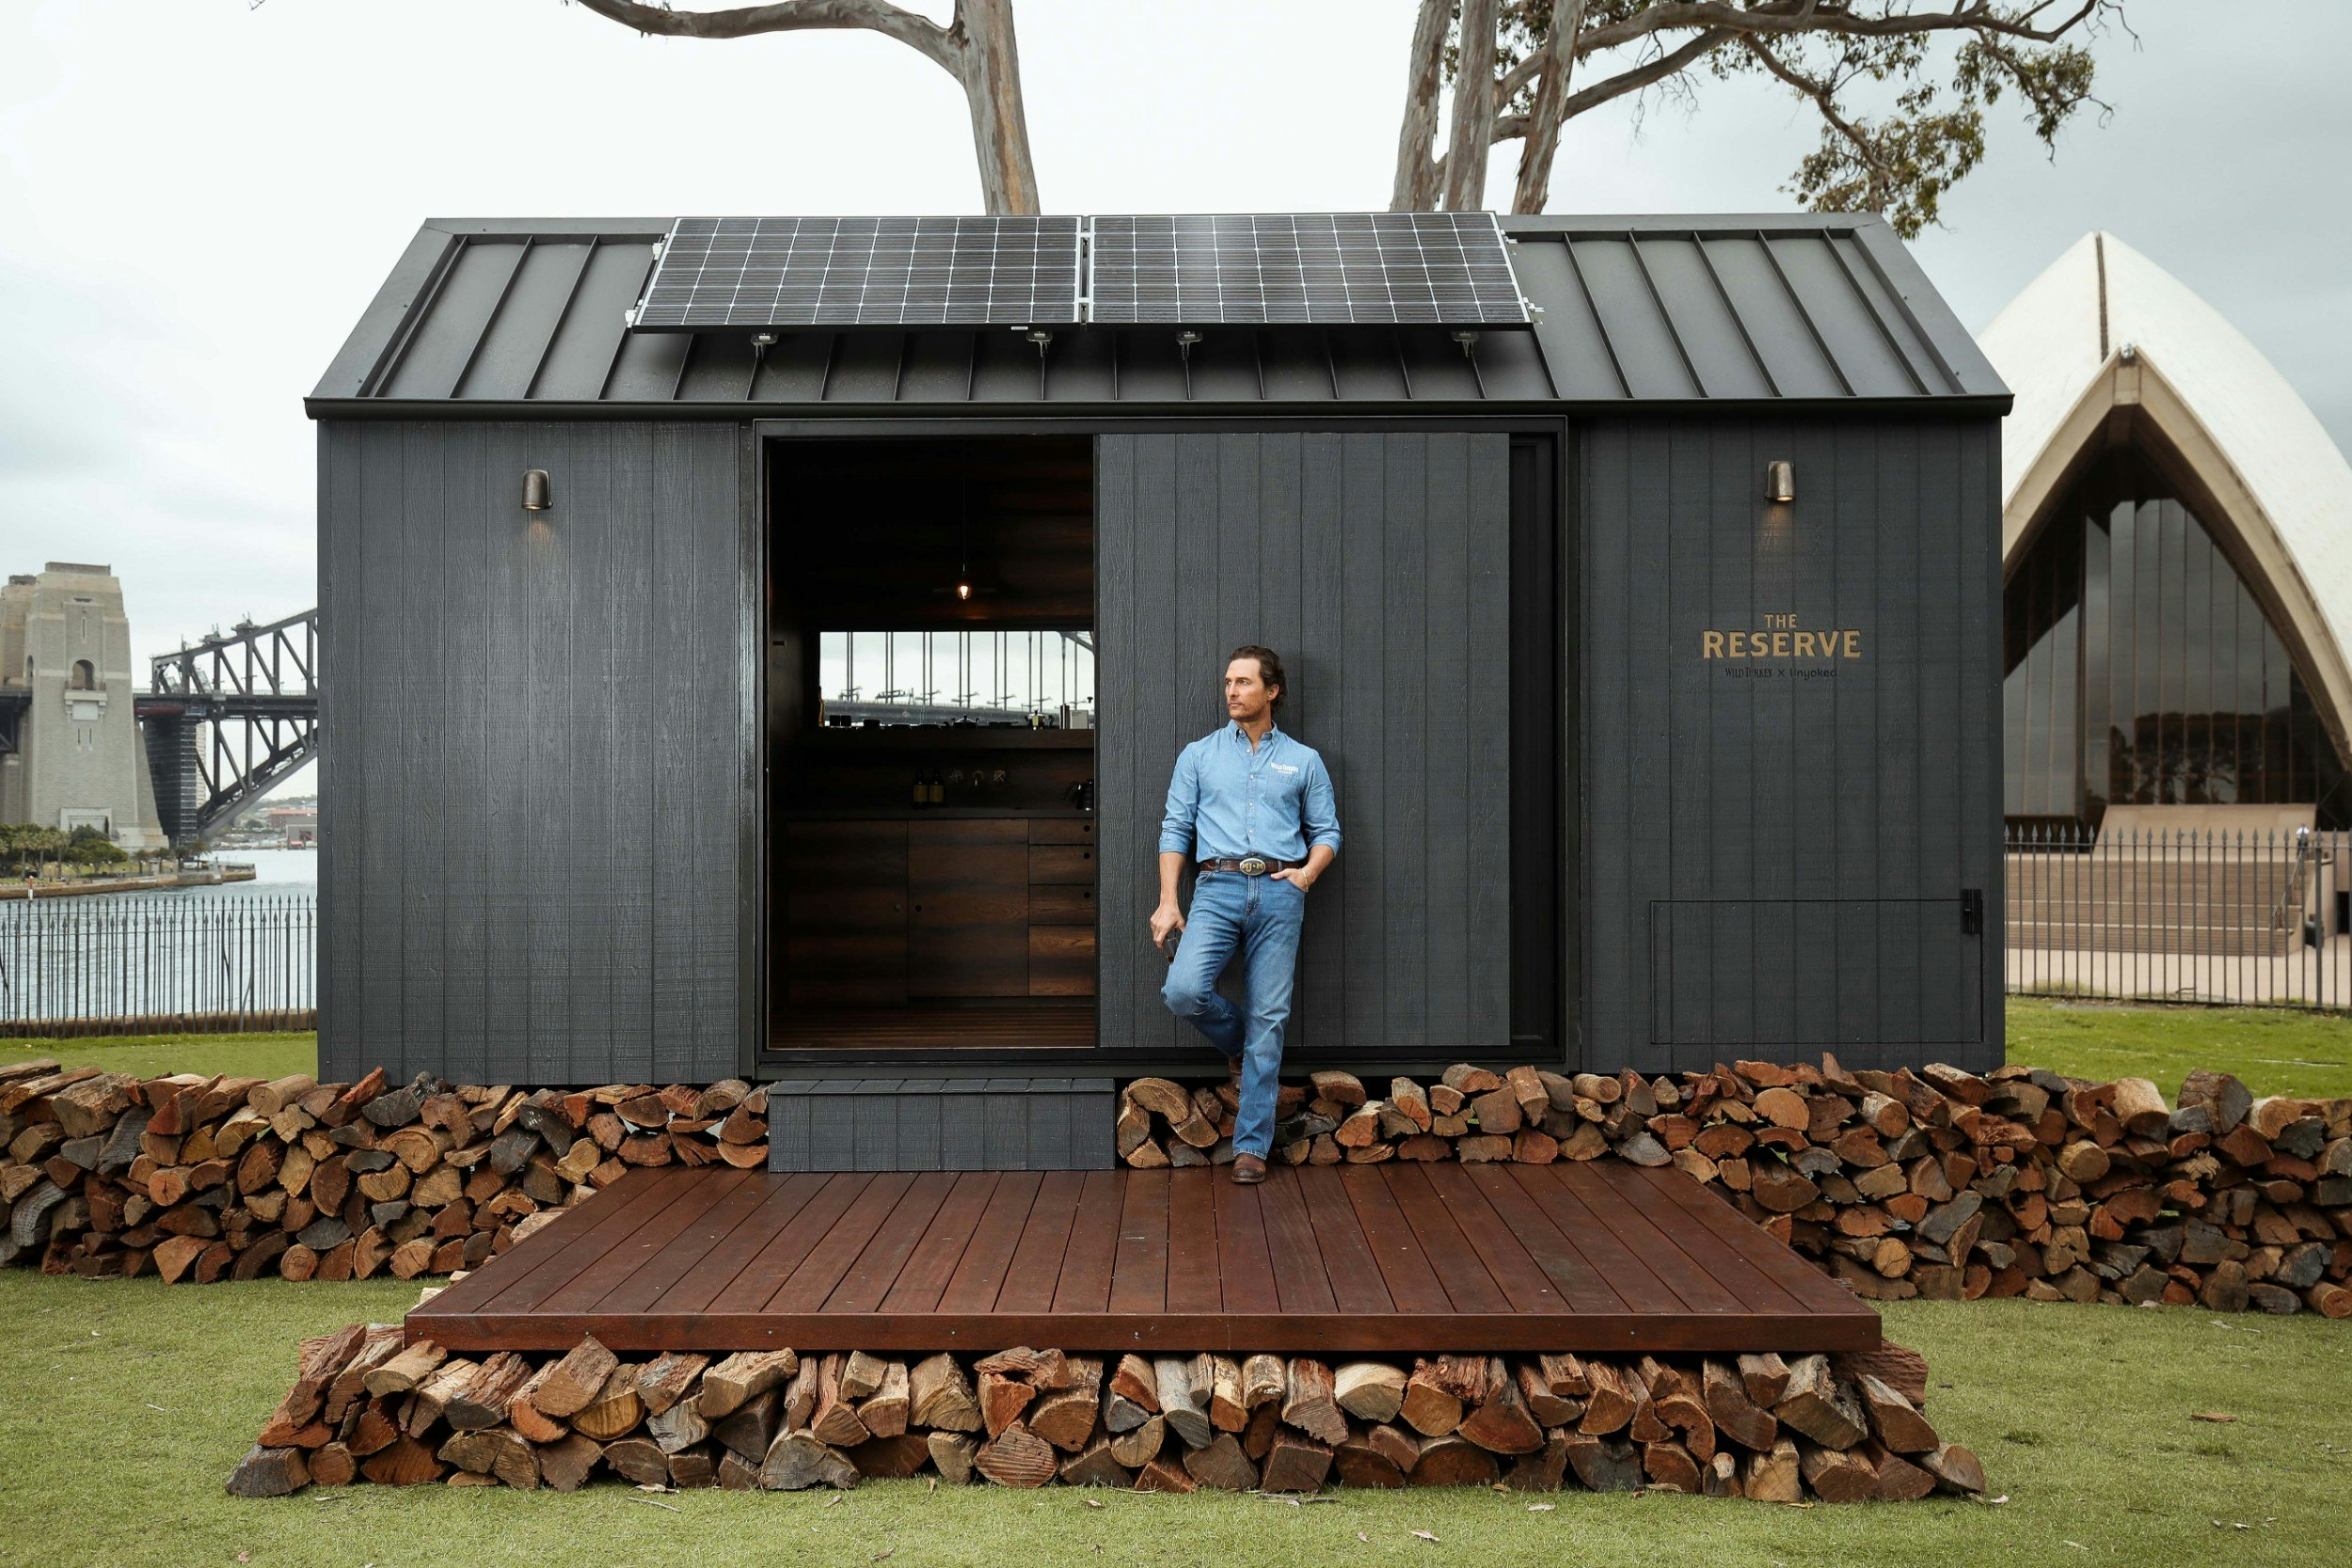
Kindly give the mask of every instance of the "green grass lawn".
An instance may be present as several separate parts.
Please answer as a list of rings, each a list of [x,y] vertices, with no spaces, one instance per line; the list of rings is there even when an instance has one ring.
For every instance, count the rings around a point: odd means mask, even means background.
[[[612,1482],[577,1496],[361,1486],[264,1502],[230,1500],[220,1486],[291,1377],[296,1340],[350,1321],[393,1321],[416,1299],[417,1286],[390,1281],[166,1288],[154,1280],[85,1281],[8,1269],[0,1281],[0,1563],[544,1564],[592,1557],[601,1565],[731,1562],[1216,1565],[1351,1561],[1927,1565],[2006,1562],[2314,1564],[2352,1560],[2352,1522],[2340,1502],[2352,1479],[2352,1323],[2005,1302],[1885,1307],[1889,1337],[1926,1352],[1934,1373],[1929,1411],[1946,1435],[1977,1449],[2002,1501],[1789,1509],[1666,1497],[1526,1498],[1493,1493],[1345,1494],[1309,1507],[1244,1497],[1160,1497],[877,1483],[841,1497],[699,1493],[654,1498]],[[2352,1093],[2352,1022],[2264,1011],[2035,1003],[2010,1003],[2011,1057],[2084,1077],[2151,1076],[2170,1094],[2190,1066],[2229,1067],[2259,1092]],[[311,1035],[0,1042],[0,1059],[43,1054],[143,1074],[193,1069],[274,1076],[312,1068]]]
[[[16,1039],[0,1039],[0,1064],[52,1056],[67,1067],[88,1065],[144,1078],[188,1071],[274,1079],[316,1070],[316,1034],[310,1032],[175,1035]]]
[[[2151,1079],[2170,1100],[2189,1071],[2200,1067],[2233,1072],[2255,1093],[2320,1098],[2352,1095],[2352,1017],[2281,1009],[2129,1005],[2012,998],[2007,1002],[2008,1059],[2084,1079],[2104,1080],[2128,1076]]]
[[[1929,1355],[1931,1418],[1982,1457],[1998,1504],[1957,1500],[1801,1509],[1659,1496],[1518,1497],[1489,1491],[1353,1494],[1302,1507],[1249,1497],[1162,1497],[1058,1490],[929,1489],[924,1481],[875,1483],[843,1496],[700,1492],[652,1498],[614,1481],[575,1495],[359,1485],[265,1501],[229,1499],[221,1485],[291,1378],[296,1339],[353,1320],[392,1321],[416,1298],[413,1284],[164,1286],[154,1280],[87,1281],[6,1270],[0,1285],[0,1562],[73,1564],[624,1565],[736,1563],[1139,1564],[1174,1568],[1346,1562],[1773,1565],[1942,1568],[1969,1563],[2309,1564],[2352,1561],[2352,1326],[2312,1319],[2251,1320],[2178,1309],[1905,1303],[1885,1309],[1889,1335]]]

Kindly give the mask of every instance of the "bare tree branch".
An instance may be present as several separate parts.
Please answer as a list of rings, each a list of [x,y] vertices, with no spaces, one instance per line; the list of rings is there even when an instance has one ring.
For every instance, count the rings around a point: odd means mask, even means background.
[[[765,34],[804,30],[872,30],[908,45],[952,72],[957,71],[960,49],[951,30],[882,0],[776,0],[772,3],[709,11],[681,10],[628,0],[577,0],[584,8],[644,34],[707,40],[731,40]]]
[[[1812,102],[1829,128],[1851,147],[1854,155],[1883,177],[1889,172],[1887,162],[1869,137],[1839,114],[1836,104],[1836,86],[1801,74],[1752,35],[1740,38],[1741,46],[1763,66],[1765,70]]]
[[[1564,119],[1574,118],[1610,101],[1676,76],[1730,40],[1732,35],[1723,30],[1710,30],[1698,35],[1677,49],[1574,93],[1565,100],[1561,113]]]
[[[1821,34],[1881,38],[1959,31],[2001,35],[2034,42],[2054,42],[2099,10],[2102,0],[2085,0],[2059,24],[2043,29],[2030,25],[2030,19],[2049,9],[2052,0],[2042,0],[2014,18],[1994,11],[1990,0],[1956,0],[1950,9],[1916,14],[1859,16],[1837,5],[1824,10],[1820,0],[1784,0],[1749,8],[1715,0],[1684,0],[1649,7],[1621,23],[1594,29],[1579,41],[1578,58],[1661,32],[1708,26],[1750,35]]]
[[[711,10],[674,9],[667,3],[646,4],[637,0],[578,0],[591,12],[645,35],[707,40],[735,40],[766,34],[817,30],[873,31],[911,47],[954,76],[965,94],[986,210],[993,214],[1035,214],[1041,207],[1025,121],[1010,0],[959,0],[947,27],[883,0],[786,0]]]

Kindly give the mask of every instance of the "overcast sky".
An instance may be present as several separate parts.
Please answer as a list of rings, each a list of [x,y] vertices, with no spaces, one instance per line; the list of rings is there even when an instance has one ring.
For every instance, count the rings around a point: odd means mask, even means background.
[[[0,569],[29,572],[50,558],[110,562],[123,580],[140,657],[247,613],[270,620],[314,603],[313,436],[299,404],[422,218],[432,215],[653,215],[681,213],[957,213],[978,206],[963,107],[951,80],[909,50],[864,34],[811,34],[722,43],[643,40],[561,0],[139,0],[116,5],[12,0],[0,46],[0,293],[9,325],[0,363]],[[1919,242],[1925,268],[1974,330],[2081,233],[2105,227],[2174,274],[2249,334],[2352,451],[2352,222],[2337,186],[2352,149],[2352,108],[2338,78],[2352,51],[2352,7],[2336,0],[2263,0],[2264,27],[2227,27],[2192,0],[2133,0],[2134,30],[2101,44],[2100,86],[2115,115],[2076,123],[2052,164],[2003,103],[1987,165],[1945,202],[1947,229]],[[1016,0],[1028,115],[1045,207],[1060,212],[1348,210],[1386,205],[1412,0]],[[1787,209],[1780,186],[1816,133],[1803,111],[1764,88],[1705,83],[1697,111],[1655,107],[1638,132],[1629,108],[1577,120],[1560,157],[1553,210],[1650,213]],[[1507,205],[1512,159],[1502,155],[1492,193]]]

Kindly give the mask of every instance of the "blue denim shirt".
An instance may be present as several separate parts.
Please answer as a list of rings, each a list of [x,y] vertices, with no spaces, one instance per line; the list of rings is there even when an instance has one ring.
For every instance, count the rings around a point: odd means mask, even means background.
[[[1272,726],[1254,749],[1238,721],[1187,745],[1178,757],[1168,795],[1159,848],[1194,859],[1267,857],[1287,861],[1304,861],[1311,845],[1325,845],[1336,851],[1342,842],[1330,777],[1319,753]]]

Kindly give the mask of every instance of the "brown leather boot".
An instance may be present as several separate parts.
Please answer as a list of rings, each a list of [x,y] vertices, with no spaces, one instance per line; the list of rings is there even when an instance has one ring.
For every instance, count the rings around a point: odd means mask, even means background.
[[[1266,1167],[1264,1160],[1259,1156],[1248,1153],[1240,1153],[1235,1156],[1231,1180],[1237,1184],[1256,1184],[1263,1182],[1266,1177]]]

